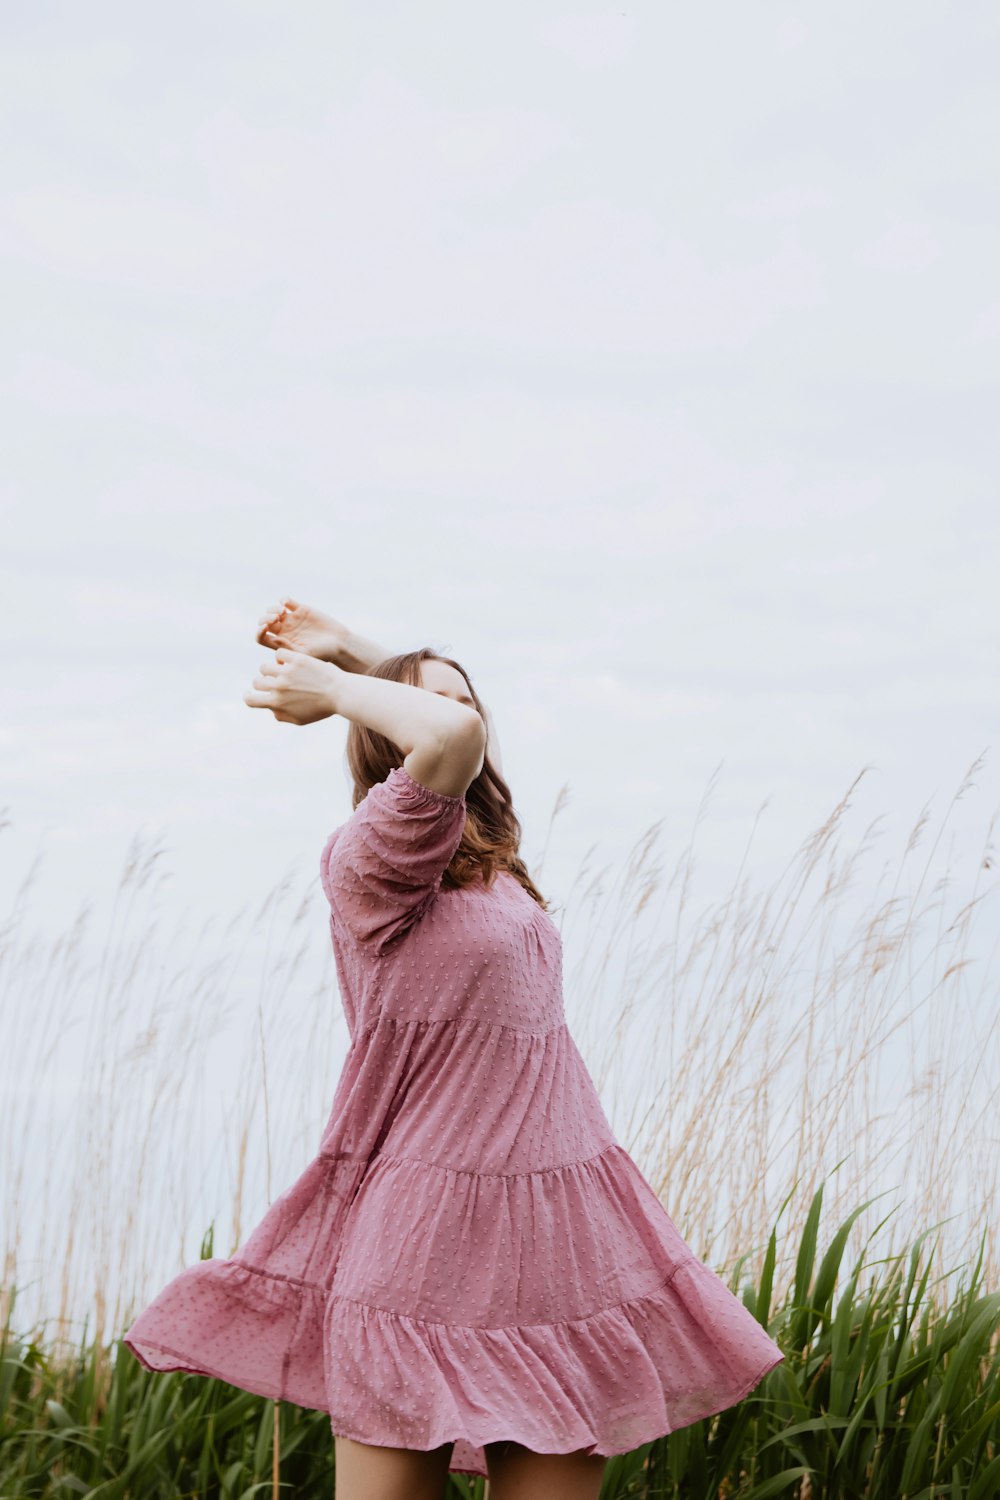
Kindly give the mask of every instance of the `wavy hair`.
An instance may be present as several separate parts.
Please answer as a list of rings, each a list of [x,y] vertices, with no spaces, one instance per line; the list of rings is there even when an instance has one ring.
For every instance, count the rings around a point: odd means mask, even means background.
[[[514,809],[509,785],[491,763],[487,750],[482,769],[465,792],[467,815],[461,840],[442,877],[442,888],[462,888],[480,881],[489,889],[498,871],[507,869],[544,911],[550,912],[550,904],[536,886],[518,852],[523,829]],[[397,745],[384,735],[352,719],[347,735],[346,758],[354,783],[352,806],[355,810],[372,786],[385,780],[391,769],[402,766],[404,757]],[[420,662],[439,659],[462,674],[476,709],[486,722],[486,710],[462,664],[427,647],[386,658],[364,675],[402,682],[420,688]]]

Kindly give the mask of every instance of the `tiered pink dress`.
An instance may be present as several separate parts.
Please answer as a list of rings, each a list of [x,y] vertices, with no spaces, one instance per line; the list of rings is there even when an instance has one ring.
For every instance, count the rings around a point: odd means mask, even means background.
[[[464,831],[466,800],[423,787],[401,765],[372,790],[322,848],[321,873],[350,1046],[317,1155],[230,1259],[209,1259],[186,1268],[134,1319],[123,1340],[147,1369],[194,1371],[269,1397],[329,1412],[333,1433],[376,1444],[428,1449],[454,1440],[450,1470],[486,1474],[484,1443],[511,1438],[539,1452],[620,1453],[738,1403],[784,1356],[722,1280],[693,1253],[630,1156],[615,1138],[563,1014],[560,930],[508,871],[489,887],[441,889],[441,880]]]

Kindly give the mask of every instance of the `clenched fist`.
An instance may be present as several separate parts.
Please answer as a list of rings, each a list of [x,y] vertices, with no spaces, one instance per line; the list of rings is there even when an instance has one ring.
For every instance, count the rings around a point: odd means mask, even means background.
[[[302,652],[282,647],[275,652],[274,659],[263,662],[250,690],[244,694],[244,701],[249,707],[270,709],[277,720],[302,725],[335,715],[334,686],[339,669]]]

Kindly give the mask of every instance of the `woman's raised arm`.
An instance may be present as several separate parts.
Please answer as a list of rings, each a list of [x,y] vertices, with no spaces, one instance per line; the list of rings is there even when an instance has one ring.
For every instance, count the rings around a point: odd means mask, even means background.
[[[356,633],[334,617],[285,595],[274,607],[260,618],[256,643],[273,648],[285,647],[308,654],[354,674],[365,674],[394,653],[377,642]],[[503,775],[501,755],[495,724],[489,706],[484,703],[488,736],[485,754],[499,775]]]
[[[263,663],[243,701],[252,708],[269,708],[278,720],[302,725],[338,714],[382,734],[401,750],[406,771],[418,782],[445,795],[462,797],[482,768],[488,732],[478,711],[449,697],[394,680],[346,672],[334,664],[319,661],[309,655],[282,647],[276,649],[274,661]]]

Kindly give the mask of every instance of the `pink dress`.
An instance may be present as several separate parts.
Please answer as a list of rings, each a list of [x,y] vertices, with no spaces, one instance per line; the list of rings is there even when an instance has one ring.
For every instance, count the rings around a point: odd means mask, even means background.
[[[123,1340],[146,1368],[200,1373],[262,1395],[329,1412],[333,1433],[369,1443],[427,1449],[455,1440],[450,1470],[486,1475],[484,1443],[511,1438],[539,1452],[621,1453],[738,1403],[784,1356],[762,1326],[686,1243],[631,1157],[616,1140],[564,1017],[559,928],[507,871],[489,888],[441,889],[441,878],[461,839],[466,799],[425,788],[399,766],[375,787],[323,846],[321,872],[350,1046],[317,1154],[230,1259],[211,1258],[182,1270],[133,1321]]]

